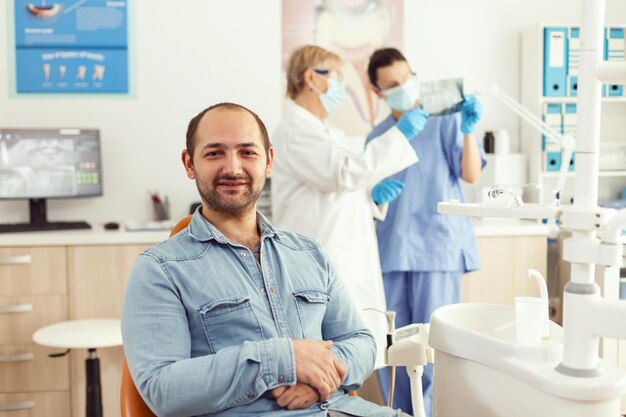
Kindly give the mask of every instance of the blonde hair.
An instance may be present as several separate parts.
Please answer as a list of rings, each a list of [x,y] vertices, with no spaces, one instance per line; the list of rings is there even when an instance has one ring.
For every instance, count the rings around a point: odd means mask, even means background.
[[[330,51],[315,45],[305,45],[294,51],[290,57],[287,69],[287,89],[286,93],[291,99],[295,99],[296,97],[304,87],[304,80],[303,75],[306,70],[324,63],[329,60],[335,60],[338,64],[342,62],[340,57],[336,54]]]

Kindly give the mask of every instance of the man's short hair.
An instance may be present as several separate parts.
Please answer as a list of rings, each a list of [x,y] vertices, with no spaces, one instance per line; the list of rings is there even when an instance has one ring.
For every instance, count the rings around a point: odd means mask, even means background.
[[[223,102],[211,106],[201,111],[200,113],[190,120],[186,135],[186,148],[193,164],[193,158],[196,141],[195,135],[200,122],[203,116],[210,111],[216,109],[235,110],[247,112],[253,116],[258,126],[266,153],[269,158],[269,149],[271,145],[266,127],[263,122],[257,114],[246,107],[238,104],[227,102]]]
[[[342,63],[341,58],[335,53],[315,45],[304,45],[293,52],[290,57],[287,68],[287,96],[294,100],[304,87],[304,80],[303,76],[305,71],[309,68],[314,68],[328,61],[334,61],[340,64]]]
[[[377,69],[392,65],[395,61],[402,61],[407,62],[407,61],[403,54],[398,50],[394,48],[382,48],[374,51],[370,57],[367,72],[370,83],[377,88],[380,89],[377,83]]]

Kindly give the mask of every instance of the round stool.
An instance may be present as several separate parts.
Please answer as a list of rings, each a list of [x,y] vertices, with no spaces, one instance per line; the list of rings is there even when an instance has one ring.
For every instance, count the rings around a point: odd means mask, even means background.
[[[42,346],[66,349],[65,355],[71,349],[88,349],[88,356],[86,360],[86,417],[103,417],[99,360],[96,355],[96,348],[114,347],[122,345],[121,326],[119,319],[89,319],[87,320],[75,320],[57,323],[38,329],[33,335],[33,341]]]

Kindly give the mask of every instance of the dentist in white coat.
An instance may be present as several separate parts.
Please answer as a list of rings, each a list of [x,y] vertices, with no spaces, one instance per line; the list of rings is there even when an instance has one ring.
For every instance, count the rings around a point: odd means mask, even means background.
[[[351,143],[342,131],[327,124],[324,120],[341,104],[346,94],[340,70],[343,61],[335,54],[317,46],[307,45],[295,51],[290,58],[287,70],[287,94],[290,99],[283,117],[272,137],[276,155],[271,186],[273,221],[277,227],[298,232],[313,237],[321,243],[360,311],[366,324],[375,335],[378,347],[376,366],[384,366],[386,322],[384,315],[363,309],[372,308],[382,311],[386,309],[380,262],[373,218],[382,219],[388,203],[399,195],[404,187],[403,183],[385,178],[417,162],[418,158],[407,138],[413,138],[424,127],[428,116],[420,109],[406,112],[393,128],[363,146],[363,142]]]

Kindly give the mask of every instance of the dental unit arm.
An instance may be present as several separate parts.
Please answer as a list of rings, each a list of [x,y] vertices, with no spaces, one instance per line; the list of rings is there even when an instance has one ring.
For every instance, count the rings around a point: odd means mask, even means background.
[[[433,349],[428,345],[429,329],[429,324],[418,324],[411,324],[395,331],[393,344],[387,349],[387,362],[390,367],[405,366],[410,380],[411,397],[414,417],[426,417],[425,413],[421,380],[423,373],[423,367],[428,363],[433,363]],[[390,398],[394,395],[390,391]]]
[[[385,353],[385,362],[390,368],[390,384],[388,402],[388,407],[392,406],[395,383],[395,370],[397,366],[405,366],[410,380],[411,395],[414,417],[426,417],[425,412],[421,380],[424,366],[428,363],[433,363],[434,351],[428,344],[429,332],[429,323],[412,324],[396,329],[395,325],[396,311],[382,311],[372,308],[365,309],[385,314],[387,323],[387,349]]]

